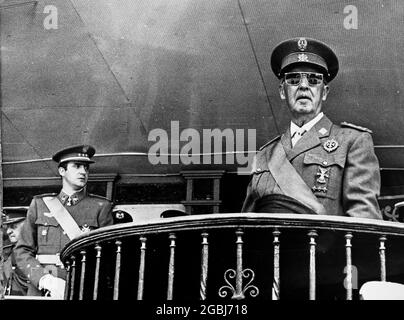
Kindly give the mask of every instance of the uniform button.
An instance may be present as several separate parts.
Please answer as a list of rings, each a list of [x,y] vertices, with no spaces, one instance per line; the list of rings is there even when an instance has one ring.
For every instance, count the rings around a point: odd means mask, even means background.
[[[257,172],[261,172],[261,169],[259,168],[256,169]]]
[[[323,161],[323,165],[327,165],[329,163],[327,161]]]

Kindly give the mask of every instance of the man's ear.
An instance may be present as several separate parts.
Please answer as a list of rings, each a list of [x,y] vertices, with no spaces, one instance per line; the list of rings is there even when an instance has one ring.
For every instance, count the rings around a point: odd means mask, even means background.
[[[284,86],[284,80],[281,80],[280,84],[279,85],[279,90],[280,98],[283,100],[287,99],[286,98]]]
[[[64,174],[66,171],[63,167],[59,167],[58,170],[60,176],[64,176]]]
[[[324,85],[322,96],[322,100],[325,101],[326,101],[328,95],[330,90],[330,87],[328,85]]]

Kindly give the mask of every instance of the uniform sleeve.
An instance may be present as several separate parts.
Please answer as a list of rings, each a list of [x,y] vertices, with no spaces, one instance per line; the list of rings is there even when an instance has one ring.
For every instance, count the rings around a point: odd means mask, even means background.
[[[251,178],[247,188],[246,197],[243,204],[241,211],[242,213],[249,212],[254,212],[255,204],[255,198],[254,193],[252,187],[252,178]]]
[[[2,285],[4,289],[8,284],[12,271],[11,256],[9,256],[9,258],[3,262],[2,269]]]
[[[111,202],[107,201],[106,201],[101,210],[98,216],[98,223],[99,227],[101,227],[108,226],[113,224],[112,207],[112,206]]]
[[[14,250],[15,254],[16,262],[17,266],[34,286],[38,287],[39,280],[43,275],[47,273],[45,269],[41,265],[37,259],[35,258],[38,250],[37,237],[37,229],[35,223],[37,216],[37,208],[35,198],[34,198],[31,203],[27,213],[27,217],[24,222],[22,228],[19,239]]]
[[[352,144],[348,153],[343,180],[343,206],[344,210],[348,216],[363,218],[382,219],[377,199],[380,193],[380,186],[381,180],[380,176],[379,163],[374,151],[374,147],[372,138],[370,134],[364,132],[359,135]]]
[[[246,195],[242,208],[241,207],[241,212],[253,212],[254,210],[255,197],[253,196],[254,194],[252,186],[252,179],[253,175],[256,170],[257,156],[255,155],[253,159],[250,176],[250,180],[247,189]]]

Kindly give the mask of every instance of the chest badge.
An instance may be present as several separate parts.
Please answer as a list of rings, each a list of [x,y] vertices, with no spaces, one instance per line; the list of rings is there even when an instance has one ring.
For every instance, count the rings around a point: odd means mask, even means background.
[[[337,149],[339,146],[338,142],[334,139],[329,139],[323,144],[323,148],[328,152],[331,152]]]
[[[85,224],[81,227],[81,231],[84,233],[91,231],[90,227],[86,224]]]
[[[319,167],[319,171],[316,174],[318,177],[316,181],[321,184],[323,184],[327,183],[327,180],[325,179],[329,178],[329,173],[328,175],[329,169],[321,167]]]

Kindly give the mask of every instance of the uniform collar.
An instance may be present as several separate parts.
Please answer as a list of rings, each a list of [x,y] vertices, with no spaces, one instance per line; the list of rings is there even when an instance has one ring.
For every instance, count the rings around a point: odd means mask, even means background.
[[[330,134],[333,124],[329,118],[324,114],[317,123],[315,123],[313,128],[306,133],[292,149],[291,145],[291,135],[290,128],[282,135],[281,139],[281,143],[283,144],[288,160],[291,161],[297,156],[321,144],[321,139],[328,137]]]
[[[78,203],[86,196],[86,192],[85,188],[82,188],[82,189],[69,196],[66,192],[63,191],[63,188],[60,192],[58,196],[59,199],[63,205],[72,206],[76,205]],[[69,199],[70,197],[70,201]]]
[[[297,126],[292,120],[290,123],[290,127],[291,137],[293,137],[296,131],[297,132],[301,132],[305,131],[307,132],[316,124],[321,120],[324,115],[323,111],[322,113],[321,111],[317,116],[305,124],[301,127]]]
[[[321,138],[328,137],[331,133],[331,129],[333,125],[332,121],[326,116],[324,115],[314,126],[318,136],[321,140]]]

